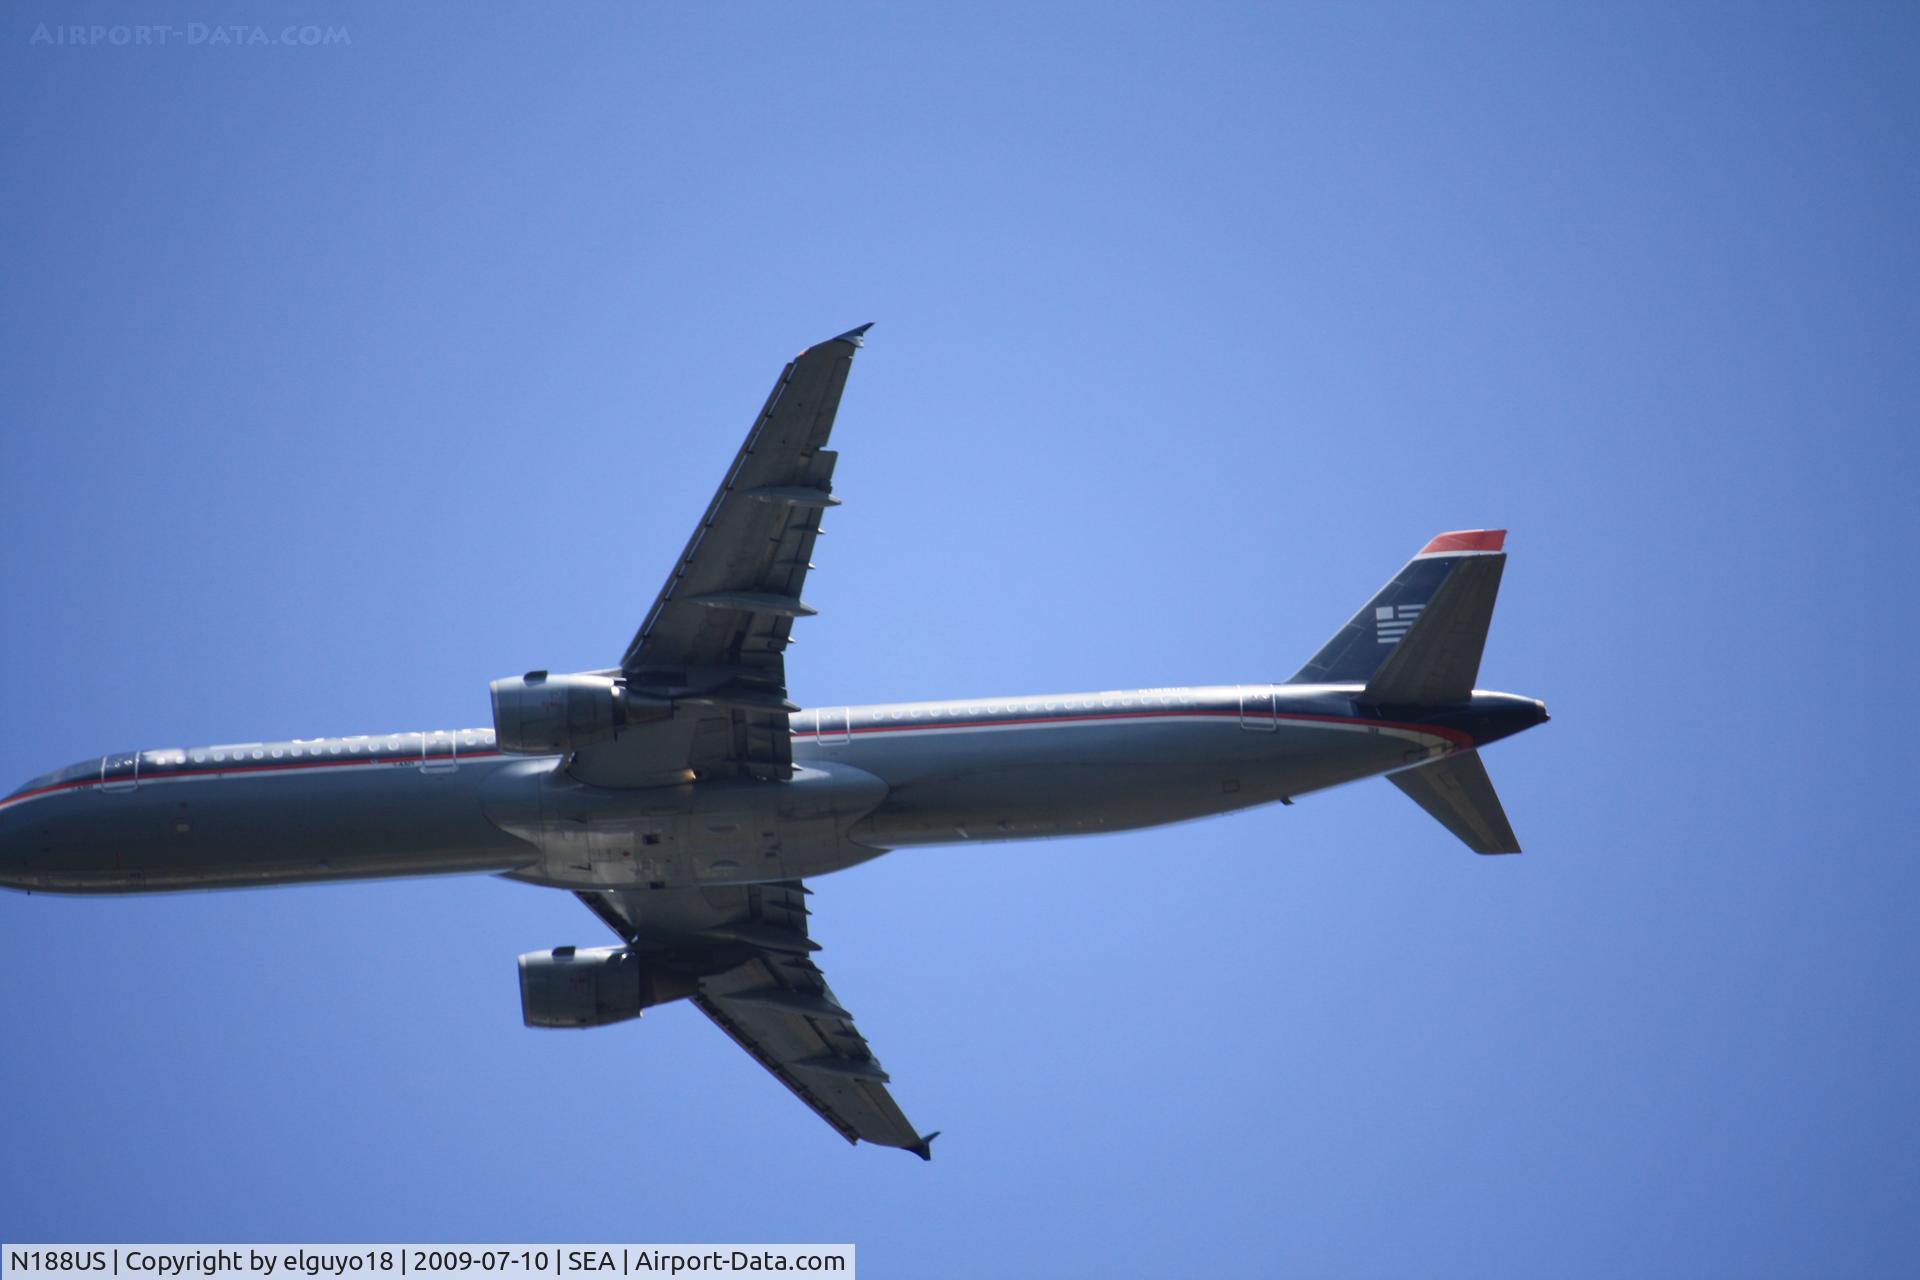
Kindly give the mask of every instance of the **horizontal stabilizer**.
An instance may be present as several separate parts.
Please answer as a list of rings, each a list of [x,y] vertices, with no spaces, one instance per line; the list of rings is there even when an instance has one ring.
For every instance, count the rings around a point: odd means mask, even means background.
[[[1389,775],[1391,781],[1476,853],[1487,854],[1517,853],[1522,852],[1485,768],[1476,751],[1467,751]]]

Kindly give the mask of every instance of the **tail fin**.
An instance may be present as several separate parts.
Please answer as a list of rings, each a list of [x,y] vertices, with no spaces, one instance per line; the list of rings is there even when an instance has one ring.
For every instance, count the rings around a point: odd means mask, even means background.
[[[1388,779],[1473,850],[1481,854],[1520,853],[1520,848],[1477,750],[1441,758],[1391,775]]]
[[[1366,683],[1366,701],[1377,703],[1436,705],[1462,700],[1471,695],[1504,563],[1504,529],[1449,532],[1435,537],[1290,679],[1289,683]]]

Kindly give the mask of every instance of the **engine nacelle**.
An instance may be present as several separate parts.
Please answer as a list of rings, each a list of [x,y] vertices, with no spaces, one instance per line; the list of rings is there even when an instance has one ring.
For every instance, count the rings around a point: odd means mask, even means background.
[[[639,1017],[642,1009],[691,995],[698,986],[693,979],[649,965],[626,947],[579,948],[564,947],[520,955],[518,959],[524,1024],[531,1027],[580,1027],[599,1026]]]
[[[626,722],[624,690],[610,677],[591,675],[553,675],[535,671],[525,676],[496,680],[490,684],[497,748],[510,753],[551,754],[612,738]]]

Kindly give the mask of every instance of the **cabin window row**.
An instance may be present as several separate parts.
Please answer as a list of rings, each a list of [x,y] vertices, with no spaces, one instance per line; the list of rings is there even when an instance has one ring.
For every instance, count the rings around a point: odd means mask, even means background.
[[[1171,708],[1195,706],[1199,701],[1187,689],[1143,693],[1110,694],[1015,700],[977,704],[952,704],[944,706],[899,707],[875,710],[862,717],[859,708],[853,709],[856,719],[869,718],[876,721],[949,721],[1014,715],[1144,708]]]
[[[404,753],[419,754],[431,746],[473,749],[493,746],[493,734],[484,730],[465,731],[300,741],[276,744],[244,744],[179,751],[146,752],[145,763],[154,767],[234,763],[243,763],[317,759],[346,759]]]

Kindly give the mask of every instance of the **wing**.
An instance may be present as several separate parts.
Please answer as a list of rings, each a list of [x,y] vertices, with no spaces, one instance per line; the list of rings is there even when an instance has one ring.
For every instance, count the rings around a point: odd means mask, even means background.
[[[577,895],[614,931],[653,962],[696,979],[695,1005],[848,1141],[898,1147],[929,1160],[933,1134],[919,1135],[887,1092],[888,1077],[809,956],[819,946],[808,937],[805,898],[810,892],[798,880],[772,884],[658,891],[610,891]]]
[[[802,352],[782,372],[712,500],[619,664],[630,695],[672,711],[624,730],[614,741],[581,749],[574,762],[574,776],[599,785],[640,785],[686,769],[702,777],[739,776],[784,779],[792,774],[784,654],[793,620],[815,612],[800,597],[823,510],[838,503],[830,494],[836,455],[826,447],[853,356],[869,326],[863,326]]]

